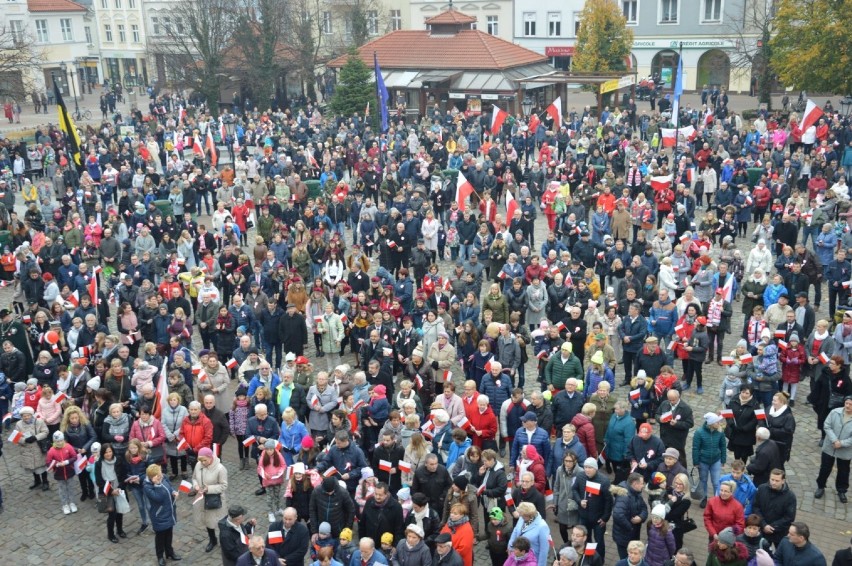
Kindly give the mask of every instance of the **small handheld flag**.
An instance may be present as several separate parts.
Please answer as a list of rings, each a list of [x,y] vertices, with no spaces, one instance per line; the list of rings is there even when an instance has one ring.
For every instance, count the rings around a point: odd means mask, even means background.
[[[186,439],[185,438],[181,438],[178,443],[176,447],[178,451],[182,451],[188,449],[189,445]]]
[[[597,543],[587,543],[585,547],[584,554],[586,556],[594,556],[596,553]]]
[[[385,472],[390,473],[393,467],[391,462],[386,460],[380,460],[379,462],[379,466],[378,466],[380,470]]]
[[[328,478],[338,474],[338,469],[337,471],[336,467],[333,466],[329,468],[322,474],[324,478]]]
[[[242,442],[245,447],[249,447],[255,444],[256,444],[257,440],[255,436],[253,435],[246,438]]]
[[[585,488],[585,492],[592,495],[600,495],[601,485],[600,483],[587,481]]]
[[[190,493],[192,490],[192,483],[186,480],[182,480],[179,486],[179,492],[184,493]]]
[[[726,419],[730,418],[734,418],[733,410],[729,409],[722,409],[720,412],[720,416]]]
[[[404,473],[411,473],[412,471],[412,465],[409,463],[404,461],[400,461],[397,466],[400,471]]]
[[[765,410],[761,408],[762,409],[757,409],[754,411],[755,417],[759,420],[766,420],[766,417]]]
[[[515,507],[515,503],[511,493],[506,493],[504,496],[505,501],[507,506],[511,507]]]
[[[660,421],[664,423],[672,421],[673,415],[671,411],[668,411],[662,414],[661,413]]]
[[[268,531],[268,544],[282,544],[284,539],[281,531]]]
[[[23,433],[18,430],[14,430],[8,438],[8,441],[13,444],[19,444],[23,438]]]
[[[639,400],[641,395],[641,390],[638,388],[630,391],[629,394],[630,399],[634,401]]]

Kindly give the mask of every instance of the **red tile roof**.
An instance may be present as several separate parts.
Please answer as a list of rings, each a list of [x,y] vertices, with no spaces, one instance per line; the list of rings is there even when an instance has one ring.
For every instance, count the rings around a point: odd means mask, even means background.
[[[366,64],[372,65],[374,51],[378,56],[379,63],[382,69],[400,69],[417,70],[440,69],[479,70],[502,70],[532,64],[546,62],[548,58],[538,53],[478,30],[464,30],[452,35],[433,35],[427,30],[399,30],[367,43],[358,49],[359,55]],[[348,58],[348,54],[334,59],[327,64],[335,68],[342,67]]]
[[[27,0],[28,11],[33,12],[86,12],[87,8],[70,0]]]
[[[477,21],[476,17],[465,14],[453,9],[449,9],[424,21],[427,25],[446,24],[469,24]]]

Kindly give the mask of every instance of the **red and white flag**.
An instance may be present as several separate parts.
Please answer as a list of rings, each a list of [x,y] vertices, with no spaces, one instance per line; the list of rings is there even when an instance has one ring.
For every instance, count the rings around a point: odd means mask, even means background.
[[[639,399],[641,395],[641,390],[637,388],[637,389],[629,391],[629,395],[630,399],[634,401]]]
[[[464,212],[466,208],[465,201],[474,193],[474,186],[469,182],[461,171],[459,171],[456,181],[456,188],[455,199],[458,204],[458,209]]]
[[[283,535],[281,531],[269,531],[267,536],[269,544],[281,544],[284,540]]]
[[[592,556],[596,555],[597,543],[587,543],[584,550],[584,555],[587,556]]]
[[[512,190],[506,190],[506,215],[505,219],[507,223],[511,222],[518,207],[517,201],[511,191]]]
[[[412,465],[409,463],[404,461],[400,461],[397,466],[400,471],[404,473],[411,473],[412,471]]]
[[[104,496],[109,496],[112,491],[112,487],[110,482],[107,481],[104,485],[103,492]]]
[[[379,470],[389,473],[390,473],[393,467],[391,462],[386,460],[380,460],[379,463]]]
[[[554,130],[559,129],[562,123],[562,110],[561,97],[557,97],[547,108],[545,111],[553,120],[554,124],[553,125]]]
[[[816,124],[820,117],[824,116],[824,112],[815,102],[808,98],[805,110],[802,116],[801,129],[803,133],[807,129],[812,125]]]
[[[22,432],[18,430],[14,430],[8,438],[8,441],[13,444],[19,444],[20,442],[23,438],[23,434]]]
[[[184,493],[190,493],[192,490],[192,483],[186,480],[183,480],[179,485],[179,489],[178,487],[179,492]]]
[[[234,358],[230,358],[226,364],[226,367],[230,370],[234,370],[238,365],[238,361]]]
[[[257,443],[257,438],[253,435],[244,439],[242,443],[245,447],[249,447]]]
[[[723,356],[721,359],[721,364],[724,366],[730,366],[734,365],[735,361],[733,357],[727,356]]]
[[[486,362],[484,366],[484,370],[489,373],[491,373],[492,369],[492,365],[493,357]]]
[[[86,468],[88,463],[86,457],[79,455],[74,464],[75,475],[80,475]]]
[[[554,499],[554,495],[552,490],[546,488],[545,493],[545,498],[546,502],[551,503],[552,503]]]
[[[757,420],[766,420],[766,417],[765,410],[761,408],[757,409],[755,409],[754,413]]]
[[[329,478],[337,474],[338,474],[338,469],[337,471],[336,467],[333,466],[329,468],[322,474],[324,478]]]
[[[669,422],[672,420],[673,416],[672,411],[668,411],[660,415],[660,421],[664,423]]]
[[[778,348],[782,350],[787,350],[788,348],[788,344],[785,340],[779,339],[777,343]]]
[[[443,373],[443,378],[445,383],[451,382],[452,380],[452,372],[449,370],[445,370]]]
[[[466,416],[462,416],[460,420],[458,421],[457,425],[458,427],[466,430],[467,429],[471,427],[469,420]]]
[[[493,105],[491,120],[490,131],[491,135],[494,136],[498,134],[503,124],[508,116],[508,113],[495,105]]]
[[[821,352],[818,357],[819,361],[823,364],[827,364],[830,360],[830,356],[828,356],[825,352]]]
[[[585,492],[592,495],[600,495],[601,485],[600,483],[587,481],[585,488]]]
[[[657,176],[651,177],[651,186],[654,191],[660,191],[671,187],[672,183],[672,175],[666,176]]]
[[[54,400],[57,404],[61,404],[63,402],[68,398],[66,394],[64,392],[60,392],[55,396]]]
[[[748,364],[753,362],[753,357],[752,355],[747,353],[739,357],[740,364]]]
[[[477,490],[477,495],[480,496],[484,494],[486,488],[486,484],[484,483],[482,483]]]
[[[729,409],[722,409],[720,412],[720,416],[726,419],[730,418],[734,418],[733,410]]]
[[[777,338],[782,339],[786,337],[786,331],[783,329],[776,329],[774,333],[774,337]]]
[[[515,503],[511,493],[506,493],[504,496],[505,501],[507,506],[511,507],[515,507]]]
[[[248,546],[249,544],[249,536],[243,532],[241,530],[240,535],[240,540],[243,545]]]
[[[185,438],[180,438],[180,439],[176,447],[177,451],[183,451],[189,448],[189,444]]]

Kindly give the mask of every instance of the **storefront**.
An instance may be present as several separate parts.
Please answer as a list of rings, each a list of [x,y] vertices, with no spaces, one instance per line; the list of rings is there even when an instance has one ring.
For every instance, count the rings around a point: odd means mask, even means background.
[[[721,38],[681,39],[634,39],[633,54],[636,60],[638,75],[642,77],[652,75],[661,77],[664,90],[672,90],[678,64],[679,52],[683,55],[684,89],[688,91],[700,91],[704,85],[720,87],[733,91],[748,91],[748,70],[739,71],[732,65],[731,56],[736,47],[735,41]]]

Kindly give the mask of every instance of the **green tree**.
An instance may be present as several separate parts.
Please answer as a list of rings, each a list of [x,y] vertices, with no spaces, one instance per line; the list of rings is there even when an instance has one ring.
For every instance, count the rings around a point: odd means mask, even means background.
[[[846,95],[852,93],[852,53],[848,46],[849,40],[848,33],[852,25],[852,12],[848,1],[832,0],[779,0],[775,20],[777,33],[771,41],[771,63],[775,71],[786,85],[811,91]]]
[[[573,63],[573,69],[582,72],[609,72],[626,70],[625,58],[630,55],[633,41],[633,31],[626,26],[626,19],[616,3],[609,0],[587,0],[580,17],[581,21],[576,43],[576,52]]]
[[[369,101],[375,107],[376,100],[375,86],[373,80],[372,69],[365,64],[356,50],[351,49],[346,63],[340,70],[335,92],[330,101],[330,106],[333,112],[339,115],[349,116],[357,112],[362,114]]]
[[[237,24],[234,31],[234,56],[231,61],[231,70],[245,85],[250,85],[253,99],[258,108],[263,109],[267,108],[271,97],[275,92],[277,81],[284,71],[285,28],[284,21],[280,16],[280,3],[276,0],[243,0],[238,6]]]

